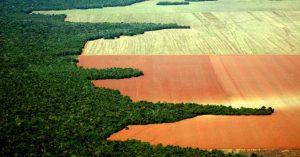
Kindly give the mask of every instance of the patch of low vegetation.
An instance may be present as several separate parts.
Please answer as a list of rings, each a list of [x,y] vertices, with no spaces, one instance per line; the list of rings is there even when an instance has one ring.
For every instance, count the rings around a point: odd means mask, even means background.
[[[164,1],[160,1],[162,2],[158,2],[157,5],[187,5],[190,3],[188,2],[176,2]]]
[[[182,2],[178,2],[164,1],[158,2],[157,5],[189,5],[189,2],[195,2],[210,1],[218,1],[216,0],[186,0]]]
[[[155,24],[118,24],[100,23],[96,24],[64,22],[64,16],[27,15],[27,11],[33,9],[60,9],[101,6],[129,5],[140,0],[92,0],[88,3],[84,0],[41,0],[37,1],[11,0],[4,0],[0,5],[0,46],[0,113],[0,156],[139,156],[166,156],[170,155],[185,156],[242,156],[238,154],[226,154],[221,151],[208,151],[170,146],[164,147],[160,145],[154,146],[136,141],[120,142],[112,142],[105,140],[109,135],[122,129],[130,124],[143,124],[167,122],[172,122],[204,114],[270,114],[274,111],[267,108],[254,109],[244,108],[237,109],[223,106],[188,104],[181,104],[141,102],[133,103],[129,97],[121,95],[119,91],[93,87],[90,79],[97,79],[126,78],[142,75],[141,71],[128,68],[116,68],[100,70],[78,68],[73,55],[80,51],[85,41],[100,37],[115,37],[121,34],[140,33],[150,30],[169,28],[165,25]],[[66,56],[64,52],[70,52]]]

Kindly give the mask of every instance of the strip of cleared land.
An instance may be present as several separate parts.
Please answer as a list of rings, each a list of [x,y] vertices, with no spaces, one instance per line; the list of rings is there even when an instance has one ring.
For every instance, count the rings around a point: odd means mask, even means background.
[[[110,40],[102,39],[91,41],[86,44],[86,50],[85,55],[118,54],[296,54],[300,53],[300,33],[299,29],[300,23],[300,1],[296,0],[273,1],[265,0],[224,0],[204,2],[191,2],[190,5],[182,6],[156,6],[157,0],[152,0],[124,7],[114,7],[101,9],[73,10],[51,11],[38,11],[33,13],[54,14],[67,14],[66,21],[77,22],[133,22],[142,23],[146,22],[159,23],[178,23],[176,24],[191,26],[191,29],[169,30],[163,30],[146,33],[142,35],[132,36],[123,36],[118,39]]]
[[[299,136],[300,128],[299,124],[300,122],[300,107],[283,110],[278,110],[271,116],[225,116],[205,115],[173,123],[143,125],[131,125],[119,132],[114,134],[107,139],[112,140],[118,140],[125,141],[129,139],[135,139],[151,143],[151,144],[178,145],[184,147],[189,147],[207,149],[293,149],[300,148],[300,134]]]
[[[144,72],[144,76],[136,78],[120,80],[103,80],[93,81],[96,86],[116,89],[120,90],[122,94],[129,95],[134,101],[145,100],[151,101],[186,102],[191,102],[215,104],[221,103],[238,107],[242,106],[249,107],[272,106],[276,109],[274,115],[265,117],[261,116],[201,116],[173,123],[163,124],[155,124],[140,126],[129,126],[128,129],[124,129],[108,138],[110,140],[119,140],[136,139],[156,144],[187,146],[208,149],[216,148],[221,149],[253,149],[257,148],[274,149],[285,149],[300,148],[300,106],[300,73],[299,69],[300,65],[300,56],[282,55],[255,55],[251,56],[235,55],[210,56],[208,55],[180,55],[176,56],[168,55],[136,56],[132,55],[124,56],[109,55],[95,56],[85,56],[83,55],[79,57],[79,65],[86,68],[129,67],[138,68]]]

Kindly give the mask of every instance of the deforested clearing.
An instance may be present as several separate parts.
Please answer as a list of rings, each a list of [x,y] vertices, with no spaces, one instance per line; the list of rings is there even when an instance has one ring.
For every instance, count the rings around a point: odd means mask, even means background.
[[[176,102],[193,102],[200,103],[229,105],[235,107],[248,107],[271,106],[275,108],[275,113],[271,116],[267,117],[261,116],[226,116],[206,115],[171,123],[140,125],[130,125],[126,128],[110,136],[108,140],[125,141],[129,139],[134,139],[139,140],[153,144],[174,145],[186,147],[209,149],[287,149],[300,148],[300,113],[300,99],[299,95],[300,91],[300,56],[294,55],[181,55],[109,55],[87,56],[83,55],[79,57],[79,65],[88,68],[131,67],[140,69],[144,72],[144,76],[129,79],[119,80],[98,80],[92,81],[96,86],[120,90],[122,94],[130,96],[135,101],[145,100],[155,102],[159,101]]]
[[[125,141],[129,139],[135,139],[148,142],[152,144],[175,145],[183,147],[189,147],[207,149],[264,149],[271,150],[300,148],[300,137],[299,133],[300,129],[299,122],[300,124],[300,113],[299,115],[300,108],[292,108],[284,110],[279,110],[271,116],[227,116],[205,115],[173,123],[143,125],[131,125],[124,129],[112,135],[107,139],[112,140]]]
[[[98,69],[113,67],[131,67],[139,69],[145,74],[141,77],[119,80],[97,80],[93,81],[96,86],[119,90],[122,94],[130,96],[135,101],[139,101],[144,100],[154,102],[190,102],[206,104],[227,104],[236,107],[259,107],[263,105],[277,108],[300,104],[299,94],[300,92],[300,56],[286,55],[219,55],[124,55],[106,55],[90,56],[80,55],[78,64],[86,68],[100,68]]]
[[[188,47],[203,53],[199,46],[204,43],[208,50],[217,49],[210,44],[222,45],[225,53],[227,47],[220,44],[226,39],[231,49],[235,42],[246,41],[244,35],[253,40],[249,44],[275,42],[269,49],[277,49],[281,53],[291,49],[297,51],[298,39],[293,27],[299,32],[298,13],[298,1],[239,0],[211,2],[193,2],[203,0],[189,0],[191,8],[160,6],[159,12],[155,13],[155,7],[146,7],[157,1],[134,0],[2,0],[0,7],[0,50],[1,54],[0,71],[0,156],[235,156],[240,157],[240,154],[225,153],[217,150],[210,151],[172,146],[155,146],[137,141],[120,142],[114,140],[140,139],[154,144],[158,143],[201,148],[225,148],[220,145],[235,148],[242,147],[255,148],[269,145],[273,147],[299,148],[299,111],[296,107],[300,104],[299,93],[300,81],[300,61],[297,55],[130,55],[135,52],[151,54],[164,54],[180,52],[190,54],[197,51],[187,51]],[[92,19],[102,23],[89,23],[67,22],[71,16],[59,15],[55,16],[31,14],[32,10],[63,9],[85,9],[97,7],[104,9],[93,9],[109,22],[96,17]],[[132,126],[145,124],[162,124],[154,131],[132,130]],[[90,10],[69,10],[65,12],[77,12],[72,18],[89,17],[85,12],[94,11]],[[116,45],[90,44],[99,40],[104,43],[128,39],[133,42],[117,43]],[[153,39],[145,38],[131,50],[130,47],[139,37],[146,36],[154,32]],[[144,16],[142,20],[158,20],[151,23],[145,23],[141,20],[135,23],[123,23],[137,21],[135,16]],[[248,53],[246,46],[241,42],[234,50]],[[127,126],[131,134],[121,137],[118,133]],[[251,36],[267,35],[265,41]],[[269,17],[258,22],[260,13]],[[279,37],[272,35],[279,32],[282,43],[276,43]],[[259,33],[255,34],[256,24],[261,24]],[[108,53],[129,55],[102,55]],[[253,51],[261,48],[252,46]],[[222,115],[225,117],[217,117],[212,115]],[[250,22],[249,28],[244,24]],[[55,11],[59,14],[66,11]],[[155,44],[161,44],[160,49]],[[199,118],[195,116],[208,115]],[[77,58],[82,51],[83,55]],[[222,9],[218,11],[215,6]],[[204,103],[217,103],[207,105]],[[162,127],[166,123],[167,128]]]
[[[300,51],[300,33],[299,29],[300,21],[300,1],[292,0],[279,1],[259,0],[250,1],[238,0],[225,0],[202,2],[192,2],[188,5],[182,6],[156,6],[157,0],[151,0],[124,7],[113,7],[100,9],[49,11],[37,11],[33,13],[54,14],[67,14],[66,21],[77,22],[108,22],[113,23],[117,22],[134,23],[173,23],[192,27],[189,29],[170,29],[157,31],[147,32],[143,34],[134,36],[122,36],[117,39],[100,39],[87,42],[85,49],[85,55],[118,54],[298,54]]]

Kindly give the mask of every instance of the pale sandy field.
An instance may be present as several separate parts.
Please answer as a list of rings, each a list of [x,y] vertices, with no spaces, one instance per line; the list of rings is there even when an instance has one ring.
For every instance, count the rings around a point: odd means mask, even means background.
[[[86,51],[85,55],[118,54],[296,54],[300,53],[300,1],[296,0],[271,1],[267,0],[224,0],[205,2],[193,2],[189,5],[179,6],[156,6],[157,0],[151,0],[124,7],[112,7],[100,9],[49,11],[36,11],[33,13],[54,14],[67,14],[66,21],[77,22],[114,22],[143,23],[147,22],[156,23],[175,23],[182,25],[190,26],[191,29],[164,30],[149,32],[131,37],[123,36],[121,38],[111,40],[101,39],[88,42],[85,47]]]

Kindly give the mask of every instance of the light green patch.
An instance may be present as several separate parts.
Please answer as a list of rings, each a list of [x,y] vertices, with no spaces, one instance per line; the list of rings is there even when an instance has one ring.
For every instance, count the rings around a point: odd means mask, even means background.
[[[191,29],[160,30],[160,31],[147,32],[144,34],[131,37],[124,36],[118,39],[109,40],[101,39],[88,42],[86,46],[86,55],[117,54],[296,54],[300,53],[300,33],[299,29],[300,21],[300,1],[296,0],[268,1],[270,0],[226,0],[199,2],[192,2],[188,5],[166,6],[158,6],[155,4],[161,0],[150,0],[129,6],[121,7],[112,7],[100,9],[49,11],[37,11],[33,13],[54,14],[67,14],[66,21],[79,22],[110,22],[143,23],[147,22],[156,23],[178,23],[176,24],[191,26]]]

